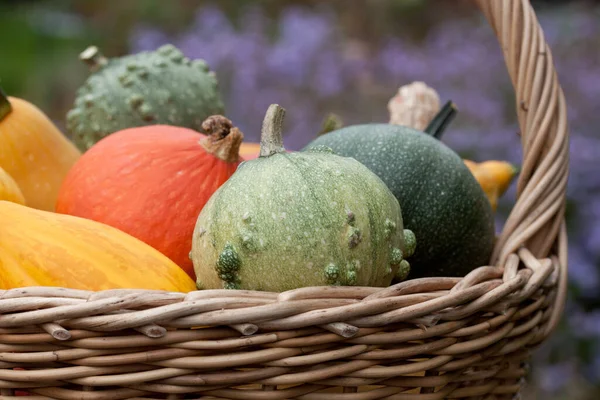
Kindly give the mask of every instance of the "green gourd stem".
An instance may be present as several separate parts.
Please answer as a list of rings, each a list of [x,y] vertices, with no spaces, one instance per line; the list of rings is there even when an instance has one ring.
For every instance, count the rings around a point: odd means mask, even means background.
[[[100,68],[108,63],[108,60],[101,52],[96,46],[90,46],[84,50],[79,56],[80,60],[87,64],[90,68],[91,71],[93,71]]]
[[[283,145],[283,137],[282,133],[283,129],[283,124],[285,116],[285,109],[276,104],[271,104],[268,109],[264,118],[262,126],[260,148],[260,157],[267,157],[277,153],[282,153],[286,151]]]
[[[333,113],[329,113],[325,118],[322,125],[321,129],[317,136],[320,136],[341,128],[343,127],[343,122],[340,116]]]
[[[435,138],[440,139],[444,132],[447,127],[455,117],[458,111],[457,107],[452,101],[448,101],[436,115],[426,128],[424,132],[434,137]]]
[[[0,86],[0,121],[4,119],[7,115],[11,113],[12,109],[12,107],[10,101],[9,101],[7,96],[4,92]]]

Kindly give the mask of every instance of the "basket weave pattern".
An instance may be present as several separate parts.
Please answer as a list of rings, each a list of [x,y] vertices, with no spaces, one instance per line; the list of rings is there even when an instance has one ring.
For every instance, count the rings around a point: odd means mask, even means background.
[[[561,316],[566,292],[566,232],[564,222],[565,194],[568,166],[568,137],[565,102],[544,37],[527,0],[480,0],[476,1],[498,37],[516,93],[516,103],[523,148],[523,165],[518,184],[518,199],[497,242],[490,265],[480,267],[463,278],[427,278],[407,281],[387,288],[353,287],[311,287],[280,293],[233,290],[210,290],[182,293],[136,290],[115,290],[91,292],[62,288],[32,287],[0,291],[0,399],[16,398],[17,390],[28,392],[23,399],[312,399],[396,399],[433,400],[449,398],[476,399],[510,399],[520,391],[530,352],[552,332]]]

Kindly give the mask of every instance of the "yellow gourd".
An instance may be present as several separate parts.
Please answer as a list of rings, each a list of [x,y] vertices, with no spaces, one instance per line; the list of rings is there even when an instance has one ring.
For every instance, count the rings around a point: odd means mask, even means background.
[[[17,184],[11,176],[0,166],[0,200],[4,200],[12,202],[23,205],[25,205],[25,200],[23,195],[20,189]]]
[[[14,180],[20,188],[28,206],[39,209],[50,211],[54,209],[60,186],[69,169],[81,155],[79,150],[65,137],[45,114],[34,105],[22,99],[5,96],[0,88],[0,165]]]
[[[488,198],[493,210],[496,210],[498,200],[506,191],[514,178],[518,172],[518,168],[506,161],[491,160],[479,163],[466,159],[462,160],[477,180]]]
[[[29,286],[53,286],[96,291],[100,290],[124,288],[147,289],[188,292],[196,289],[194,281],[175,263],[158,251],[135,238],[115,228],[91,220],[39,210],[5,201],[0,201],[0,289],[7,289]]]

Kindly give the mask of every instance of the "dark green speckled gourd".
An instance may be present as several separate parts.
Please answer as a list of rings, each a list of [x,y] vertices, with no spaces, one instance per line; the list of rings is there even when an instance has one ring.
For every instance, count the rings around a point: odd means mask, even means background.
[[[413,253],[416,239],[411,231],[404,230],[400,206],[393,194],[379,178],[355,159],[334,155],[329,148],[319,148],[309,152],[286,152],[282,143],[282,126],[284,110],[275,104],[267,111],[262,132],[260,157],[241,164],[233,175],[213,195],[200,213],[194,232],[191,255],[200,289],[233,288],[281,292],[301,287],[331,285],[388,286],[394,276],[401,280],[407,276],[410,266],[405,259]]]
[[[184,127],[201,131],[201,124],[209,116],[223,113],[224,109],[215,75],[203,60],[191,60],[173,45],[168,44],[162,46],[155,51],[142,52],[117,58],[105,58],[94,45],[81,53],[80,59],[90,66],[91,74],[78,91],[73,108],[67,113],[67,129],[77,146],[85,150],[104,137],[116,131],[132,127],[157,124],[164,124]]]
[[[437,139],[455,112],[453,104],[448,103],[424,132],[400,125],[374,123],[349,126],[319,136],[305,147],[305,151],[315,147],[327,146],[342,156],[355,158],[380,177],[395,195],[401,205],[405,227],[412,230],[419,240],[415,253],[411,258],[411,270],[408,278],[451,276],[456,277],[464,276],[472,270],[489,262],[495,241],[493,212],[484,192],[458,154]]]

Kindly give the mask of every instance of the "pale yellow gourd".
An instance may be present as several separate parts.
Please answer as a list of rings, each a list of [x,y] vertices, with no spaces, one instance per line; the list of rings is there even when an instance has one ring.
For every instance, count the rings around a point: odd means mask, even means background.
[[[25,205],[25,200],[23,195],[20,189],[17,184],[11,176],[0,166],[0,200],[4,200],[12,202],[23,205]]]
[[[13,179],[20,189],[27,205],[34,208],[50,211],[54,209],[60,186],[70,168],[81,155],[80,151],[64,136],[47,116],[34,105],[22,99],[5,96],[0,89],[0,165]]]
[[[82,218],[39,210],[6,201],[0,201],[0,289],[9,289],[30,286],[52,286],[95,291],[121,288],[144,289],[188,292],[196,289],[195,283],[180,267],[154,248],[120,230],[98,222]]]

